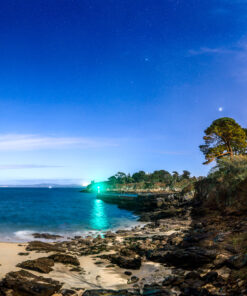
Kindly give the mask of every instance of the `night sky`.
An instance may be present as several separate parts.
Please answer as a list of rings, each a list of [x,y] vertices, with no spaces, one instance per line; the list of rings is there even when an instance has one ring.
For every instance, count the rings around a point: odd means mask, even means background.
[[[102,0],[27,0],[15,1],[1,1],[0,18],[0,184],[10,184],[40,182],[48,180],[63,183],[102,180],[119,171],[132,173],[139,170],[150,172],[157,169],[176,170],[180,172],[184,169],[190,170],[195,176],[206,175],[211,166],[201,165],[204,159],[198,147],[202,143],[203,131],[214,119],[225,116],[232,117],[243,126],[247,128],[247,1],[243,0]]]

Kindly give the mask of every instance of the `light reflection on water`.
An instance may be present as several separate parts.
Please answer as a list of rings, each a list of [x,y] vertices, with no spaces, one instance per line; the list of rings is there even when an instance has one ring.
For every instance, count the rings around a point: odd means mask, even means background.
[[[105,212],[105,206],[103,201],[101,200],[95,199],[93,205],[93,207],[91,215],[90,224],[92,228],[92,229],[99,230],[107,229],[109,226],[109,224],[107,216]]]

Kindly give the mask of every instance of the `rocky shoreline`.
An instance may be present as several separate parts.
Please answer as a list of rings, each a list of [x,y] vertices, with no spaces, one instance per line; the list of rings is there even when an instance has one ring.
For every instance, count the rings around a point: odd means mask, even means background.
[[[127,208],[140,215],[140,220],[149,222],[143,226],[137,226],[130,230],[119,230],[115,233],[111,232],[106,232],[103,237],[75,237],[70,240],[51,243],[39,241],[33,241],[19,246],[26,249],[18,255],[24,260],[17,264],[16,270],[6,274],[0,282],[0,295],[16,296],[37,295],[65,295],[82,295],[86,296],[99,295],[181,295],[247,295],[247,284],[246,280],[247,268],[247,255],[233,242],[238,236],[240,240],[247,230],[247,216],[240,217],[235,213],[229,213],[223,216],[218,213],[204,214],[197,202],[193,198],[172,194],[174,195],[158,196],[137,206],[127,203],[120,202],[119,206]],[[49,234],[35,234],[37,238],[50,238]]]

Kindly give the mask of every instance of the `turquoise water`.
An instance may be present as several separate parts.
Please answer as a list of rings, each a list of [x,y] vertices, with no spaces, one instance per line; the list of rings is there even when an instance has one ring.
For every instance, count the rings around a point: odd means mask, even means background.
[[[100,200],[97,200],[95,194],[87,193],[80,193],[78,188],[0,188],[0,241],[27,241],[34,238],[30,235],[34,232],[47,232],[59,234],[66,236],[79,235],[84,235],[90,232],[96,232],[104,230],[113,229],[130,226],[135,224],[137,217],[128,211],[120,209],[115,205],[107,204]]]

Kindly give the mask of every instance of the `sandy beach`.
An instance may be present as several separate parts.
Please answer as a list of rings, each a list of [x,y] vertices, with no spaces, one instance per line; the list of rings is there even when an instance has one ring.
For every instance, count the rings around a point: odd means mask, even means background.
[[[52,271],[47,274],[42,274],[43,277],[51,278],[62,283],[64,289],[70,289],[74,288],[81,289],[78,293],[85,291],[87,289],[112,289],[116,290],[123,289],[128,289],[133,285],[129,283],[129,276],[125,274],[126,270],[125,268],[121,268],[116,265],[110,265],[107,260],[98,259],[98,255],[87,255],[78,257],[80,264],[81,270],[80,272],[71,270],[71,265],[67,265],[59,263],[55,263]],[[7,273],[14,271],[19,271],[22,269],[16,265],[27,260],[35,260],[54,253],[52,252],[47,252],[27,251],[26,250],[28,243],[12,243],[0,242],[0,281],[4,278]],[[138,278],[145,278],[145,282],[150,283],[154,281],[154,279],[161,280],[166,275],[172,274],[169,268],[163,266],[159,263],[151,262],[148,261],[143,263],[140,269],[131,271],[132,276],[136,276]],[[115,238],[119,243],[123,241],[123,237],[120,235]],[[103,252],[99,255],[113,254],[115,251]],[[32,270],[33,275],[41,276],[39,272]],[[170,230],[167,234],[168,236],[175,232]],[[142,234],[139,232],[135,232],[135,234]]]

